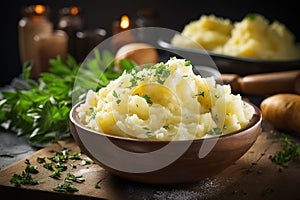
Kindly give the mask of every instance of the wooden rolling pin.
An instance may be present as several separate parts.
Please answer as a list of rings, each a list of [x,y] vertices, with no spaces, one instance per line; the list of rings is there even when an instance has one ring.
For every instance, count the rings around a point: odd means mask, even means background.
[[[249,75],[244,77],[240,77],[239,75],[233,74],[222,74],[222,79],[224,84],[230,84],[233,92],[237,93],[241,92],[246,94],[261,95],[270,95],[280,93],[291,93],[300,94],[300,70],[294,70],[290,71],[287,71],[267,73]]]

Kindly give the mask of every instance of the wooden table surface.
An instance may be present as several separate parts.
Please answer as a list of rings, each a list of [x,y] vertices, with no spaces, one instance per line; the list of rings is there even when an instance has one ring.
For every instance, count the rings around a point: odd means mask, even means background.
[[[208,178],[197,183],[185,185],[167,186],[150,185],[128,181],[112,175],[96,164],[82,166],[77,163],[81,161],[70,160],[68,162],[76,165],[78,167],[70,169],[70,166],[59,180],[55,179],[49,177],[50,172],[35,160],[38,157],[48,157],[54,154],[50,150],[60,151],[65,147],[74,152],[79,152],[80,149],[72,139],[63,140],[50,145],[11,165],[4,168],[0,171],[0,191],[2,195],[11,197],[11,199],[17,198],[32,199],[116,199],[188,199],[274,199],[300,199],[300,169],[293,165],[284,168],[271,162],[269,156],[274,154],[281,149],[281,143],[273,141],[275,138],[280,137],[280,133],[273,130],[269,124],[264,122],[262,132],[253,146],[246,154],[235,163],[227,168],[215,177]],[[31,175],[39,181],[39,185],[23,185],[16,187],[9,182],[13,174],[22,172],[25,168],[25,159],[28,159],[32,165],[37,165],[40,173]],[[74,193],[66,192],[59,192],[52,190],[56,185],[63,182],[63,176],[68,172],[78,175],[82,175],[86,182],[73,184],[80,190]],[[100,187],[98,188],[94,187],[97,183]],[[82,159],[87,156],[81,155]]]

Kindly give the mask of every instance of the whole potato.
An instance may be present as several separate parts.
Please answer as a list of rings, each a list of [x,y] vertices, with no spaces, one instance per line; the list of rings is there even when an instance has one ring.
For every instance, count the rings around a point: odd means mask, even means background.
[[[274,95],[267,98],[262,101],[260,105],[263,117],[268,121],[276,128],[283,131],[294,132],[299,132],[300,130],[300,95],[294,94],[284,93],[280,93],[275,95]]]
[[[115,58],[115,62],[116,66],[120,68],[120,61],[123,59],[127,59],[132,61],[138,65],[150,64],[154,64],[158,62],[158,53],[156,49],[151,45],[146,43],[130,43],[121,47],[116,53]]]

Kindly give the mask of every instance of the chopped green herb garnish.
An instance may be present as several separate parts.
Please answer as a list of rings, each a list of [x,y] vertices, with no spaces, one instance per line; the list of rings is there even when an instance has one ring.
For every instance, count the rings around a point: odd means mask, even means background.
[[[114,90],[112,94],[115,98],[118,98],[119,97],[118,93]]]
[[[168,69],[166,65],[162,62],[159,63],[150,67],[150,70],[154,70],[155,71],[154,75],[157,79],[157,82],[161,84],[164,84],[165,80],[170,76],[170,69]]]
[[[15,186],[19,187],[19,186],[28,184],[33,185],[37,185],[38,183],[38,181],[31,176],[30,173],[23,171],[22,174],[15,174],[11,177],[10,182],[10,183],[15,184]]]
[[[115,102],[118,104],[120,104],[121,100],[119,99]]]
[[[148,131],[148,132],[145,133],[147,137],[152,137],[153,136],[153,132]]]
[[[52,189],[55,191],[64,191],[71,192],[75,192],[79,191],[73,184],[69,183],[62,183],[64,184],[60,184],[56,185],[56,187]]]
[[[167,125],[163,126],[163,128],[167,129],[171,128]]]
[[[59,169],[56,169],[53,173],[48,176],[55,179],[59,179],[60,178],[62,173],[62,169],[58,168]]]
[[[250,13],[246,15],[246,19],[251,20],[255,20],[257,16],[257,14],[255,13]]]
[[[77,152],[75,152],[73,153],[69,156],[69,159],[76,160],[80,160],[81,158],[80,159],[81,153]]]
[[[46,162],[45,157],[37,157],[37,162],[41,164],[41,163],[45,163]]]
[[[68,181],[72,181],[80,183],[85,181],[85,180],[82,175],[78,176],[75,175],[71,173],[67,173],[67,174],[64,180],[68,182]]]
[[[221,129],[217,127],[218,128],[214,128],[208,131],[206,134],[211,135],[221,135],[222,134],[222,130]]]
[[[94,107],[91,107],[89,108],[91,112],[91,118],[89,119],[95,119],[96,115],[96,113]]]
[[[184,66],[190,66],[191,64],[192,63],[188,60],[186,60],[184,64],[186,65]]]
[[[57,162],[56,164],[55,162],[55,166],[57,169],[61,169],[62,171],[66,171],[67,169],[67,165],[61,162]]]
[[[298,143],[292,140],[288,135],[284,134],[282,134],[280,138],[274,141],[277,142],[282,142],[282,148],[273,155],[269,157],[273,163],[274,163],[283,167],[288,167],[289,164],[293,162],[298,164],[299,166],[300,164],[300,143]]]
[[[37,166],[29,165],[27,165],[25,169],[25,172],[33,174],[37,174],[39,172],[37,168]]]
[[[203,91],[201,92],[200,93],[195,95],[196,96],[200,96],[204,97],[205,92]]]
[[[29,159],[25,159],[24,163],[27,165],[30,165],[30,163]]]
[[[44,163],[43,166],[45,168],[52,171],[53,169],[54,171],[53,166],[53,162],[46,162],[48,163]]]
[[[93,160],[92,160],[89,158],[84,158],[86,159],[82,159],[80,165],[82,166],[92,164],[94,163]]]
[[[153,105],[152,99],[151,101],[151,97],[147,96],[149,95],[144,94],[140,97],[143,97],[146,101],[147,103],[151,105],[152,103]]]

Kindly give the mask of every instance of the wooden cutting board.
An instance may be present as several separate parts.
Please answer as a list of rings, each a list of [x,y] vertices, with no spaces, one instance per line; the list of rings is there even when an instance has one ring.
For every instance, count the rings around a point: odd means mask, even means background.
[[[1,170],[0,173],[0,194],[14,199],[86,199],[171,199],[274,199],[300,199],[300,169],[295,166],[291,165],[287,168],[283,168],[271,162],[269,156],[281,149],[280,143],[274,143],[274,139],[279,134],[271,130],[262,132],[253,147],[240,159],[234,164],[227,168],[217,176],[206,179],[194,184],[185,185],[167,186],[150,185],[128,181],[110,174],[96,164],[80,165],[81,160],[68,160],[68,169],[64,172],[59,180],[48,177],[52,173],[36,161],[37,157],[48,157],[53,156],[53,151],[61,151],[65,148],[69,149],[69,152],[79,152],[80,150],[72,139],[64,140],[46,147],[36,152],[30,156]],[[9,182],[13,174],[22,172],[25,168],[25,159],[29,160],[31,164],[38,167],[39,173],[31,175],[40,182],[38,185],[23,185],[17,188]],[[59,192],[52,190],[56,185],[63,182],[64,176],[69,172],[78,175],[82,175],[85,180],[83,183],[72,183],[80,190],[76,192]],[[87,158],[83,153],[81,159]],[[70,164],[76,165],[76,168],[72,168]],[[101,187],[96,188],[96,184]]]

